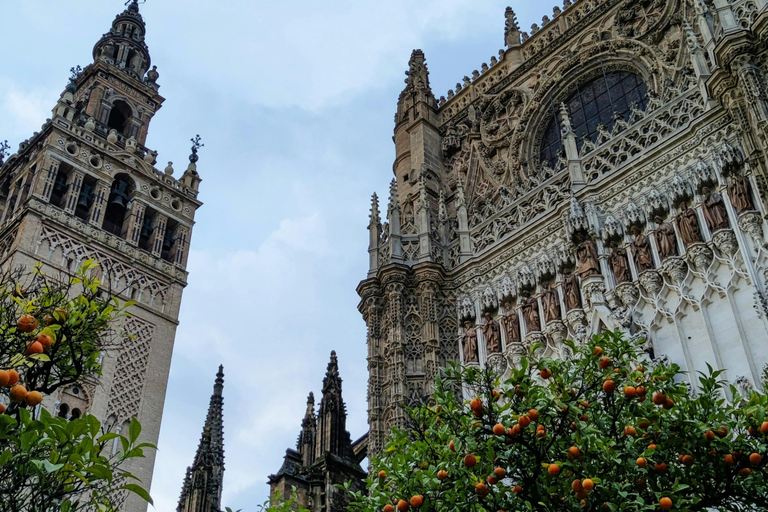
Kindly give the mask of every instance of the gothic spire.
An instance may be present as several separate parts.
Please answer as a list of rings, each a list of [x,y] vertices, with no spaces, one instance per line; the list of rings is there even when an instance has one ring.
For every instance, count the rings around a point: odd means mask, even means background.
[[[323,394],[323,398],[330,393],[333,392],[341,393],[341,386],[342,380],[340,377],[339,373],[337,356],[335,351],[331,351],[331,355],[329,363],[328,363],[326,375],[323,381],[323,386],[322,390]]]
[[[346,407],[343,400],[341,387],[342,381],[339,375],[338,363],[336,352],[332,351],[325,378],[324,378],[322,391],[323,395],[320,403],[317,424],[317,431],[318,443],[316,452],[318,456],[329,452],[334,455],[348,458],[351,454],[351,442],[349,433],[346,429]]]
[[[220,511],[224,466],[223,429],[223,366],[219,366],[200,443],[196,453],[193,465],[188,467],[179,502],[176,512],[216,512]]]
[[[405,73],[407,77],[405,81],[406,85],[406,91],[413,92],[428,91],[428,94],[432,94],[429,81],[429,72],[426,64],[424,52],[420,49],[414,49],[409,61],[409,69]]]
[[[520,30],[515,13],[511,7],[507,7],[505,13],[505,44],[508,48],[520,46],[521,42],[520,39],[521,35]]]
[[[102,62],[116,67],[136,79],[144,82],[144,76],[150,68],[151,60],[148,48],[145,42],[146,28],[144,20],[139,11],[139,4],[137,0],[129,0],[125,9],[122,13],[118,14],[112,24],[112,28],[94,45],[93,54],[94,62]]]

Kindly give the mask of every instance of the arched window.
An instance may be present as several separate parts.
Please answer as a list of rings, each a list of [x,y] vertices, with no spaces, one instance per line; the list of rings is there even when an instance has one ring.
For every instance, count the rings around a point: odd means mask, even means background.
[[[120,133],[127,136],[129,128],[130,120],[132,116],[132,110],[128,104],[120,100],[116,100],[113,105],[107,123],[110,129],[115,129]]]
[[[602,124],[610,131],[614,125],[615,113],[625,120],[629,118],[632,104],[637,104],[637,109],[644,110],[648,105],[647,86],[640,76],[628,71],[617,71],[602,74],[597,78],[576,86],[576,90],[564,102],[570,115],[572,124],[579,144],[586,137],[594,142],[598,135],[597,126]],[[540,161],[554,168],[558,154],[562,149],[560,122],[557,105],[553,105],[550,119],[541,141],[539,156]]]
[[[55,206],[61,208],[64,206],[64,200],[68,187],[69,173],[67,167],[63,164],[61,164],[57,172],[50,198],[50,203]]]
[[[93,177],[89,175],[84,175],[75,209],[75,216],[84,220],[88,220],[91,207],[93,202],[94,192],[96,186],[97,180]]]
[[[70,418],[70,420],[72,420],[80,418],[82,413],[81,414],[81,410],[77,408],[74,408],[72,411]]]
[[[58,417],[67,418],[69,411],[69,407],[66,403],[62,403],[59,407],[59,411],[57,415]]]
[[[123,225],[125,220],[128,204],[130,202],[134,187],[132,181],[126,176],[122,174],[117,174],[112,184],[108,201],[104,217],[103,229],[117,236],[123,236]]]

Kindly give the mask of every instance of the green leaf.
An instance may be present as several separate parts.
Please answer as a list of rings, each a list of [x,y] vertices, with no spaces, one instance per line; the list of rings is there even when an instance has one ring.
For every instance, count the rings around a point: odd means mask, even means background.
[[[139,496],[143,499],[148,503],[154,505],[153,501],[148,492],[140,486],[136,484],[125,484],[122,488],[131,492]]]
[[[133,444],[137,441],[142,429],[141,425],[136,418],[131,418],[129,429],[129,439],[131,444]]]

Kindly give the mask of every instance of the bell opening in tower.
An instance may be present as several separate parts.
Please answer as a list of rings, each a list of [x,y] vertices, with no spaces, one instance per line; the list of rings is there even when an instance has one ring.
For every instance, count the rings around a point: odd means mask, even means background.
[[[123,226],[133,190],[133,184],[127,176],[118,174],[112,185],[104,218],[103,229],[117,236],[122,236],[123,230]]]
[[[128,104],[120,100],[114,101],[114,103],[109,115],[107,123],[110,129],[114,129],[123,135],[128,135],[129,126],[129,122],[132,115],[132,110]]]

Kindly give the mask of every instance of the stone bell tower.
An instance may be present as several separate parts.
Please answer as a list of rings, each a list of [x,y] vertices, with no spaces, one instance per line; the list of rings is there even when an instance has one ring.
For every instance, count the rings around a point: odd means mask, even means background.
[[[146,26],[137,1],[132,0],[94,47],[93,62],[83,69],[77,68],[53,110],[52,116],[4,162],[0,155],[0,263],[5,269],[22,265],[30,268],[39,260],[50,275],[73,271],[83,260],[94,259],[100,264],[101,280],[123,299],[137,302],[119,331],[126,333],[119,348],[104,354],[102,376],[97,380],[90,379],[60,390],[56,396],[49,396],[44,406],[67,419],[91,412],[113,430],[121,430],[134,416],[143,424],[143,441],[156,443],[159,434],[167,382],[182,293],[187,281],[186,267],[194,215],[202,203],[197,199],[200,181],[196,168],[199,136],[194,141],[187,169],[177,179],[170,161],[162,172],[155,167],[157,154],[145,146],[151,120],[165,100],[158,92],[158,73],[145,42]],[[151,481],[155,452],[128,468],[148,488]],[[145,510],[147,506],[130,496],[122,510],[133,511]]]

